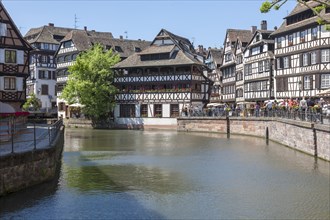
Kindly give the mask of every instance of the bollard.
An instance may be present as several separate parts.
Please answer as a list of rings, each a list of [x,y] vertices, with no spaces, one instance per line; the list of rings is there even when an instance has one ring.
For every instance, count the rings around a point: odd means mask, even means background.
[[[269,142],[269,129],[270,128],[266,127],[266,143],[268,146]]]

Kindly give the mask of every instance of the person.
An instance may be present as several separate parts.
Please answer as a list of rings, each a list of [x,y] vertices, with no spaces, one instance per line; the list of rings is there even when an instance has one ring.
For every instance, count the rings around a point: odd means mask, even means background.
[[[324,99],[322,98],[320,98],[319,102],[318,100],[318,104],[322,109],[325,103]]]
[[[269,101],[266,105],[268,116],[269,118],[271,116],[271,112],[273,107],[273,102],[271,101]]]
[[[255,106],[255,116],[258,117],[259,117],[260,106],[258,102],[257,102]]]
[[[307,108],[307,100],[306,102],[305,97],[303,97],[301,101],[300,99],[299,106],[301,113],[301,119],[304,120],[305,120],[305,116]]]

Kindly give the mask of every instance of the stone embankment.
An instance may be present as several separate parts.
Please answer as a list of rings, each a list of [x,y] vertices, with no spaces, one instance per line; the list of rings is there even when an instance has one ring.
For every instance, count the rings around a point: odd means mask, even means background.
[[[49,147],[30,151],[11,154],[1,156],[0,161],[0,196],[26,188],[46,181],[50,180],[54,178],[56,174],[56,169],[60,162],[64,144],[64,126],[62,126],[57,134],[55,138],[52,142]]]
[[[188,117],[178,118],[178,131],[211,132],[233,134],[246,135],[266,138],[268,140],[274,141],[284,145],[317,157],[325,160],[330,161],[330,126],[305,122],[291,120],[287,120],[275,118],[243,118],[239,117],[221,118],[215,118],[211,117],[207,118],[203,117],[196,117],[192,118]]]

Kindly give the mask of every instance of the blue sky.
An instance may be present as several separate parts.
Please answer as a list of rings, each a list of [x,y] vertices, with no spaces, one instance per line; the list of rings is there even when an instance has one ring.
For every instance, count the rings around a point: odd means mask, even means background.
[[[219,47],[223,45],[225,34],[227,29],[251,29],[251,26],[257,26],[259,29],[261,20],[267,20],[268,25],[268,29],[272,30],[276,26],[281,26],[283,19],[294,7],[297,1],[290,0],[279,11],[275,11],[265,14],[260,13],[259,9],[262,2],[261,0],[249,0],[241,1],[233,0],[229,1],[223,0],[213,0],[209,1],[197,0],[183,0],[179,1],[171,0],[164,1],[150,0],[143,1],[133,0],[129,1],[125,0],[118,1],[112,0],[94,1],[88,0],[82,1],[50,0],[46,1],[38,0],[2,0],[4,5],[23,35],[31,28],[38,27],[52,23],[59,27],[74,27],[76,14],[78,28],[83,30],[84,26],[91,30],[110,32],[117,38],[121,35],[130,39],[136,39],[153,40],[160,30],[164,28],[173,33],[187,38],[191,41],[194,41],[194,46],[201,45],[205,47]]]

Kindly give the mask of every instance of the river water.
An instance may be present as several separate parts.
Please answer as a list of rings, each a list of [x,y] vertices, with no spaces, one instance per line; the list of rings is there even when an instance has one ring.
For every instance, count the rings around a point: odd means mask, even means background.
[[[224,134],[189,133],[172,131],[138,131],[116,130],[66,129],[65,142],[62,164],[56,180],[27,189],[0,199],[0,219],[198,219],[330,219],[330,163],[313,157],[272,142],[267,145],[264,139],[244,136],[231,136],[229,140]]]

